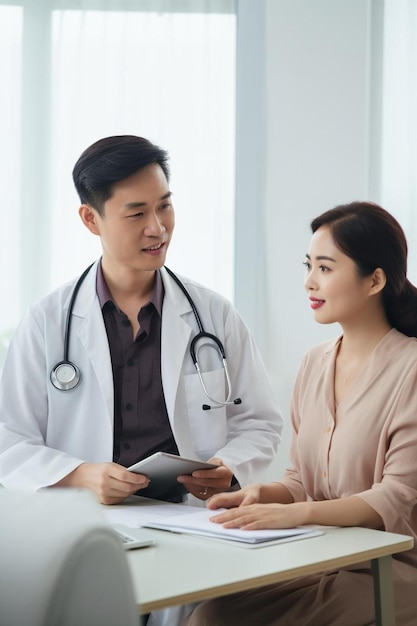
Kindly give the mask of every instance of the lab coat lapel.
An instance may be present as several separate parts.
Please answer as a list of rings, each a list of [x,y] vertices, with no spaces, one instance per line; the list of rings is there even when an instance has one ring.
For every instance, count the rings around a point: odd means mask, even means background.
[[[165,271],[161,269],[165,291],[162,319],[161,344],[161,370],[166,406],[171,425],[174,426],[174,413],[180,379],[189,368],[184,362],[188,357],[192,366],[191,358],[188,351],[189,340],[193,330],[188,320],[192,314],[191,308],[187,300],[178,287]]]
[[[114,401],[113,378],[110,352],[103,318],[96,292],[96,282],[97,262],[86,277],[78,293],[73,312],[74,317],[72,331],[77,334],[84,348],[92,366],[99,386],[107,407],[109,420],[113,423]]]

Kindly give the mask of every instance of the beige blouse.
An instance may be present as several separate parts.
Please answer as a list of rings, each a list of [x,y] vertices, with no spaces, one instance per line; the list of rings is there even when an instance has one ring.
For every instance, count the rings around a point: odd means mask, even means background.
[[[280,482],[286,485],[296,501],[333,499],[356,495],[367,501],[381,516],[387,531],[410,535],[417,539],[417,341],[392,329],[376,347],[361,374],[348,387],[336,411],[334,393],[334,377],[336,356],[340,338],[315,347],[305,356],[297,377],[292,400],[292,414],[293,436],[291,450],[292,467]],[[215,599],[199,605],[186,626],[208,626],[214,624],[229,626],[251,626],[256,623],[275,626],[360,626],[374,624],[373,580],[368,562],[337,570],[309,576]],[[393,556],[393,572],[396,626],[415,626],[417,620],[417,549]]]
[[[295,501],[336,499],[353,495],[360,496],[380,514],[387,531],[410,535],[417,540],[417,340],[392,329],[376,347],[361,373],[350,385],[336,410],[334,394],[334,379],[336,355],[341,338],[316,346],[305,355],[295,383],[291,408],[293,435],[291,450],[292,468],[287,470],[281,482],[290,490]],[[396,559],[417,567],[417,544],[413,550],[396,555]]]

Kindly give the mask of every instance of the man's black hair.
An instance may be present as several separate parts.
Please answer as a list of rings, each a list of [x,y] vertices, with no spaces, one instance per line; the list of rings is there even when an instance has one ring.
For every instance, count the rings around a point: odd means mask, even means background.
[[[153,163],[159,164],[169,182],[168,152],[144,138],[131,135],[110,136],[99,140],[87,148],[78,159],[73,170],[73,180],[82,204],[88,204],[102,214],[104,204],[111,196],[114,183],[126,178],[143,168]]]

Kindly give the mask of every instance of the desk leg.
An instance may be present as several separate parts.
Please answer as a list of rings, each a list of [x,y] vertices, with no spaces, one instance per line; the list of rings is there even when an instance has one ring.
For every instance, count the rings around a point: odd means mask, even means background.
[[[390,555],[371,560],[374,583],[374,590],[376,621],[376,626],[395,626],[394,597],[392,575],[392,558]]]

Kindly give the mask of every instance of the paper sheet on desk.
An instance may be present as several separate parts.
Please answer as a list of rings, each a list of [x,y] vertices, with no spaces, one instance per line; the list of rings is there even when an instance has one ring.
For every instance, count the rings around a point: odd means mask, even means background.
[[[152,505],[143,506],[140,504],[134,507],[127,507],[124,511],[122,507],[117,507],[117,511],[107,512],[109,519],[112,523],[123,523],[127,525],[142,526],[179,533],[190,534],[248,544],[263,544],[280,541],[288,541],[300,538],[314,536],[323,533],[314,527],[300,527],[288,529],[259,530],[251,531],[236,529],[227,529],[219,524],[215,524],[208,519],[215,514],[211,510],[168,503],[156,503]]]
[[[126,504],[107,506],[103,507],[105,515],[110,523],[114,523],[123,524],[127,526],[134,527],[144,526],[146,521],[160,516],[165,519],[170,519],[174,516],[184,514],[184,505],[164,502],[143,498],[137,498],[135,503],[130,502]],[[191,508],[201,510],[199,507],[193,507]]]
[[[195,534],[201,536],[253,544],[269,542],[279,539],[284,539],[300,536],[308,535],[313,533],[317,534],[316,529],[305,527],[286,529],[258,530],[251,531],[238,529],[225,528],[220,524],[215,524],[208,519],[214,515],[213,511],[205,509],[202,510],[198,508],[198,510],[189,510],[181,515],[177,515],[172,519],[162,519],[157,517],[146,522],[144,526],[168,531],[189,534]]]

